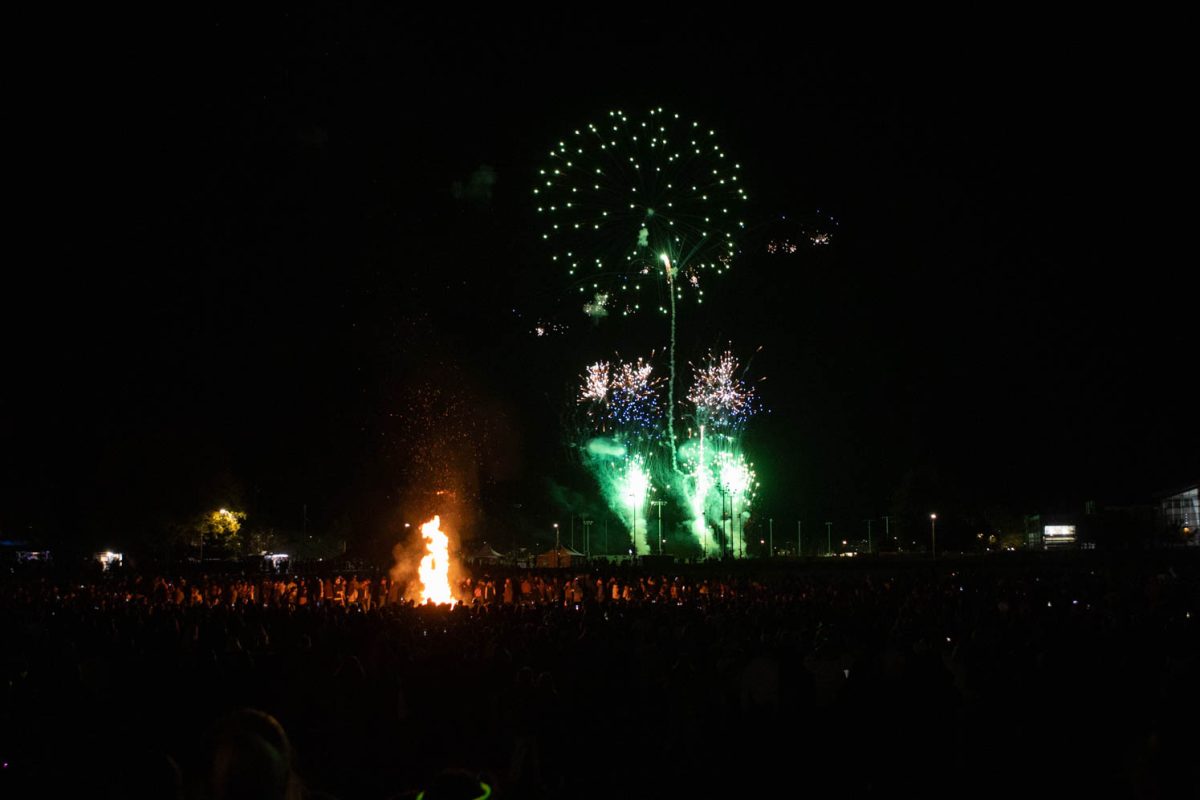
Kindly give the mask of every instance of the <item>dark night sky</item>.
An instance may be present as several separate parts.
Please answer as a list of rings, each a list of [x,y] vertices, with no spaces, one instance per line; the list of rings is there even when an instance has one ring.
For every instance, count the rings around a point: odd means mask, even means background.
[[[569,468],[557,435],[570,381],[590,359],[642,340],[661,347],[665,330],[576,323],[565,336],[534,339],[528,322],[542,313],[581,323],[552,302],[560,285],[538,244],[526,193],[541,152],[564,131],[612,107],[670,106],[710,122],[741,161],[755,195],[754,222],[827,210],[840,221],[834,247],[779,260],[752,249],[719,287],[722,301],[681,320],[681,342],[694,353],[732,341],[742,353],[763,346],[753,365],[771,413],[753,428],[768,514],[853,521],[887,512],[901,486],[922,502],[964,511],[1002,505],[1019,512],[1075,507],[1085,499],[1130,503],[1197,476],[1196,294],[1185,274],[1194,260],[1178,195],[1186,195],[1182,55],[1168,43],[1131,49],[1057,40],[843,45],[759,19],[700,28],[557,19],[455,23],[396,13],[224,16],[74,26],[46,43],[46,58],[21,80],[28,247],[10,262],[3,301],[6,378],[0,426],[0,534],[100,542],[217,503],[238,501],[270,525],[295,528],[302,503],[317,527],[348,519],[357,531],[386,528],[405,479],[399,460],[407,441],[388,417],[430,375],[452,375],[494,431],[481,473],[485,509],[521,502],[550,519],[549,479],[588,488]],[[498,177],[490,203],[456,200],[450,187],[487,163]]]

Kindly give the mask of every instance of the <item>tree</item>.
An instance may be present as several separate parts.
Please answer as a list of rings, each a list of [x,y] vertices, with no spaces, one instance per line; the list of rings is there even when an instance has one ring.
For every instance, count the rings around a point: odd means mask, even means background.
[[[204,513],[194,522],[193,529],[199,534],[201,559],[202,561],[205,543],[216,546],[217,550],[226,554],[239,552],[242,543],[239,534],[246,516],[245,512],[235,511],[221,508],[214,511]]]

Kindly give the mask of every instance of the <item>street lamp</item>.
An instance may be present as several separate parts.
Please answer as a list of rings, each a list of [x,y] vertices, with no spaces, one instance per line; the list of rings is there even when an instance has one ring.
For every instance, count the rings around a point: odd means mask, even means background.
[[[657,508],[658,514],[658,532],[659,556],[663,554],[662,518],[662,508],[666,501],[662,500],[655,500],[650,503]]]
[[[725,484],[721,484],[722,504],[722,554],[723,558],[729,558],[733,556],[733,532],[732,499],[728,493],[728,488]],[[727,498],[730,504],[730,510],[726,511],[725,504]]]
[[[561,554],[560,549],[560,544],[559,523],[552,523],[555,531],[556,544],[555,549],[555,564],[556,568],[560,566],[560,558]]]
[[[745,463],[728,458],[721,466],[719,476],[724,491],[730,498],[730,534],[733,556],[745,556],[744,526],[748,497],[747,492],[753,488],[753,477]],[[739,513],[737,502],[739,495],[743,498],[742,508]]]
[[[586,554],[589,559],[591,558],[590,541],[590,529],[594,521],[592,519],[584,518],[581,520],[585,530],[585,544]]]
[[[726,521],[730,519],[726,512],[726,506],[725,502],[726,496],[726,487],[724,482],[719,481],[717,484],[718,491],[721,496],[722,507],[721,512],[720,538],[721,554],[723,560],[726,556],[726,548],[728,540]]]
[[[745,540],[744,521],[741,514],[739,513],[734,516],[737,524],[737,535],[735,542],[738,549],[738,554],[740,558],[745,558]],[[733,508],[733,504],[734,500],[731,499],[731,511]],[[732,497],[736,498],[736,494]]]
[[[638,547],[636,537],[639,504],[645,502],[651,483],[640,461],[629,461],[626,467],[626,473],[623,479],[622,493],[626,495],[630,506],[632,523],[630,529],[631,549],[636,556]]]
[[[637,507],[636,496],[632,491],[630,495],[632,518],[633,522],[630,530],[631,542],[630,554],[632,564],[632,557],[637,548],[636,539]]]
[[[932,557],[936,559],[936,527],[937,513],[930,513],[931,527]]]

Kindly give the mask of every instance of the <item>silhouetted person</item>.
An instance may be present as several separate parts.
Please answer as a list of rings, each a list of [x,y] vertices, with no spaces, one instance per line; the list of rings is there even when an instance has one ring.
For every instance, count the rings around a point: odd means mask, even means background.
[[[207,780],[209,794],[216,800],[289,800],[301,797],[299,782],[292,772],[290,743],[282,727],[275,718],[261,711],[246,709],[227,715],[215,727],[211,741]]]

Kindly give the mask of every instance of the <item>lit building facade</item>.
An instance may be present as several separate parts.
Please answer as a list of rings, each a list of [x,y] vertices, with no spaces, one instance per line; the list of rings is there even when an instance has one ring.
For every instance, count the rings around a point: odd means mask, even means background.
[[[1158,506],[1159,528],[1167,543],[1182,543],[1192,546],[1200,546],[1200,535],[1196,532],[1200,522],[1200,481],[1178,492],[1160,497]]]

